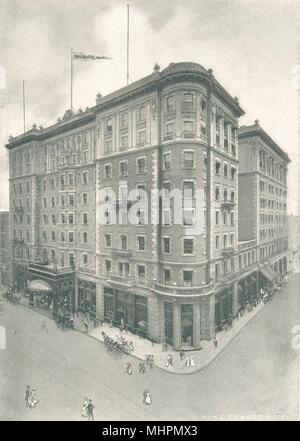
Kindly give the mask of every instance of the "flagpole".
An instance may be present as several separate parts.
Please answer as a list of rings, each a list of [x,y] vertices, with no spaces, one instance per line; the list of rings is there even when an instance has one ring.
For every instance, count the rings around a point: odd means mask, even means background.
[[[127,4],[127,86],[129,83],[129,4]]]
[[[25,105],[26,105],[25,102],[25,80],[23,80],[22,85],[23,102],[23,130],[25,134],[26,128],[26,120]]]
[[[73,48],[71,48],[71,92],[70,90],[71,94],[71,110],[73,110]]]

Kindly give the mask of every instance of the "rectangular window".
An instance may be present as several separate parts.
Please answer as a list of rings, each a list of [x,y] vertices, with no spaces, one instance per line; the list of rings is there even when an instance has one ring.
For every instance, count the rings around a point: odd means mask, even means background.
[[[138,184],[137,187],[137,199],[138,201],[143,200],[145,200],[146,196],[146,185],[144,184]]]
[[[128,240],[127,235],[121,235],[120,237],[121,249],[122,251],[126,251],[128,248]]]
[[[109,248],[112,246],[112,238],[111,234],[105,234],[105,246]]]
[[[86,244],[88,243],[88,233],[87,232],[83,232],[83,243]]]
[[[185,151],[184,154],[184,159],[183,164],[184,168],[193,168],[194,166],[194,152],[192,151]]]
[[[127,149],[128,145],[128,135],[125,135],[121,136],[121,143],[120,150],[123,151]]]
[[[88,195],[87,193],[83,193],[82,196],[82,201],[83,205],[87,205],[88,203]]]
[[[121,161],[119,164],[119,169],[120,177],[126,177],[128,174],[128,162],[126,161]]]
[[[84,225],[88,225],[88,214],[87,213],[83,213],[82,217],[83,215],[83,223]]]
[[[220,175],[221,167],[221,162],[218,160],[216,160],[215,165],[215,169],[216,175]]]
[[[146,244],[145,240],[146,242],[145,236],[138,236],[138,250],[141,251],[145,251],[146,249]]]
[[[190,182],[188,181],[183,183],[183,195],[184,199],[192,199],[194,196],[194,182]]]
[[[184,121],[184,125],[183,129],[185,134],[194,134],[194,121]]]
[[[128,126],[128,112],[123,112],[122,114],[121,112],[120,118],[120,122],[121,128],[127,128]]]
[[[104,178],[107,179],[111,178],[112,176],[112,168],[111,164],[106,164],[104,167]]]
[[[195,211],[192,207],[191,209],[183,209],[183,225],[188,226],[194,225],[195,223]]]
[[[184,271],[183,272],[183,285],[186,287],[191,287],[193,286],[194,276],[194,272],[192,271],[186,270]]]
[[[73,213],[69,213],[68,217],[69,221],[69,224],[73,225],[74,223],[74,214]]]
[[[136,173],[139,174],[144,174],[146,171],[146,158],[138,158],[137,161]]]
[[[111,140],[107,140],[105,141],[104,150],[104,154],[108,154],[112,152],[112,142]]]
[[[189,92],[185,93],[184,92],[183,103],[184,108],[187,108],[192,109],[194,106],[194,95],[191,93],[187,93]]]
[[[171,250],[171,245],[170,238],[165,238],[167,237],[163,238],[163,250],[165,254],[170,254]]]
[[[141,106],[140,108],[139,106],[138,113],[138,121],[141,122],[145,121],[146,119],[146,106]]]
[[[106,275],[110,275],[112,267],[112,264],[110,260],[105,260],[105,269]]]
[[[218,250],[220,247],[220,238],[218,234],[215,238],[215,248]]]
[[[169,269],[165,269],[164,272],[164,284],[168,286],[170,286],[171,282],[170,270]]]
[[[88,184],[88,172],[86,171],[85,170],[82,174],[82,184]]]
[[[74,233],[73,232],[69,232],[68,238],[69,236],[69,242],[72,243],[74,242]]]
[[[110,117],[106,119],[106,132],[108,133],[112,132],[112,123],[113,125],[112,118]]]
[[[173,122],[168,122],[170,123],[166,123],[166,136],[169,138],[173,138],[175,131],[175,123]]]
[[[175,96],[173,95],[166,97],[166,110],[167,112],[171,112],[175,110]]]
[[[224,234],[223,239],[223,248],[226,249],[228,245],[228,241],[227,234]]]
[[[187,255],[191,255],[194,254],[194,239],[192,238],[187,238],[183,239],[183,254]]]
[[[165,153],[163,156],[163,168],[164,170],[168,170],[171,169],[171,153]]]
[[[145,285],[146,279],[146,270],[144,265],[138,265],[138,283],[141,285]]]

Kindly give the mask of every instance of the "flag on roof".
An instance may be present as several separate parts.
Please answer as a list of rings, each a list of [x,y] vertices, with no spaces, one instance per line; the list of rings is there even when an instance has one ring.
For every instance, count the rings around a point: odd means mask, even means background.
[[[98,56],[89,54],[85,54],[81,52],[73,52],[73,58],[79,60],[85,61],[94,60],[109,60],[112,58],[105,56]]]

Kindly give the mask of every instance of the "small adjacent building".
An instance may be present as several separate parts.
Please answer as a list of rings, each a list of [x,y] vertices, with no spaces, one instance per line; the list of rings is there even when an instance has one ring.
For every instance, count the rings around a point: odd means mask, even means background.
[[[289,157],[282,149],[259,124],[256,120],[254,125],[241,127],[239,132],[239,240],[257,240],[258,256],[261,264],[267,265],[278,274],[285,274],[288,270],[288,234],[287,211],[287,181],[288,165],[290,161]]]

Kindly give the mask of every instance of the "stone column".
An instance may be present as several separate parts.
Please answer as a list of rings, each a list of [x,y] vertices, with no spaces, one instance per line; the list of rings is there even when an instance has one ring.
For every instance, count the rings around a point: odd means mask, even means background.
[[[160,332],[161,338],[161,342],[165,340],[165,304],[163,300],[160,300],[160,328],[161,334]]]
[[[214,293],[213,293],[208,296],[202,299],[201,302],[201,307],[200,311],[201,315],[201,330],[202,338],[208,340],[209,340],[214,337],[215,333],[215,297]]]
[[[180,350],[181,346],[181,304],[177,302],[176,301],[173,305],[173,348],[176,350]]]
[[[78,288],[78,278],[76,274],[75,279],[75,285],[74,290],[75,288],[74,303],[74,308],[76,312],[78,309],[78,295],[79,297]]]
[[[193,305],[193,346],[197,349],[199,349],[201,346],[201,338],[200,319],[200,303],[196,303],[194,304]]]
[[[100,317],[104,317],[104,288],[101,282],[96,282],[96,318],[99,319]]]
[[[161,301],[158,297],[158,296],[154,294],[148,297],[148,335],[150,339],[160,343],[161,340],[161,307],[160,303]]]
[[[233,285],[233,300],[232,313],[234,317],[237,315],[239,308],[238,288],[238,281],[235,281]]]

